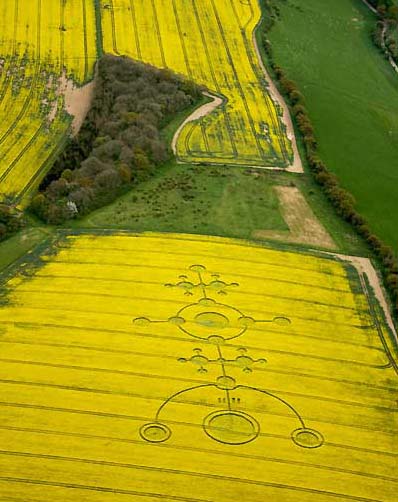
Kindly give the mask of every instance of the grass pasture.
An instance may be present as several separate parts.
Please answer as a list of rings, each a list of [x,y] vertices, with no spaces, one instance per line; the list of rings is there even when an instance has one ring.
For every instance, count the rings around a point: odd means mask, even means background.
[[[245,239],[290,241],[286,219],[299,218],[303,236],[312,230],[312,223],[308,221],[308,214],[297,207],[286,208],[278,195],[280,187],[292,188],[297,187],[302,193],[311,210],[326,229],[342,253],[363,256],[369,256],[369,250],[353,231],[350,225],[337,216],[335,212],[310,176],[265,170],[245,169],[231,166],[227,169],[222,166],[195,166],[171,162],[156,171],[152,178],[140,184],[108,206],[99,209],[79,220],[73,221],[67,224],[75,228],[99,230],[103,228],[115,230],[169,232],[209,235]],[[314,241],[311,237],[305,245],[314,247]],[[325,241],[322,246],[316,247],[328,248]]]
[[[376,19],[360,0],[335,0],[331,2],[321,2],[317,0],[291,0],[274,2],[280,7],[281,16],[269,34],[275,54],[275,62],[285,69],[287,76],[295,81],[306,99],[306,103],[319,143],[321,156],[331,171],[337,174],[343,186],[353,194],[357,201],[357,209],[369,222],[374,232],[398,252],[398,167],[397,163],[398,147],[398,76],[373,44],[370,35]]]
[[[256,230],[278,230],[283,231],[288,229],[280,213],[279,202],[272,183],[270,183],[266,173],[256,176],[244,169],[233,167],[226,169],[215,166],[194,166],[171,163],[166,169],[159,170],[156,176],[134,188],[113,203],[90,214],[86,217],[73,223],[73,226],[88,228],[106,228],[131,230],[137,232],[146,231],[175,232],[214,235],[241,238],[251,238]]]
[[[177,156],[184,162],[206,162],[219,164],[282,167],[287,167],[292,161],[292,148],[286,134],[279,107],[275,105],[265,87],[266,83],[253,46],[252,34],[261,14],[257,1],[243,2],[239,0],[155,0],[151,1],[101,0],[102,29],[105,51],[127,56],[161,67],[167,67],[188,77],[195,82],[205,85],[214,92],[225,97],[228,101],[209,115],[187,125],[182,131],[177,144]]]
[[[7,268],[17,260],[22,258],[25,254],[29,252],[47,238],[52,233],[52,229],[49,227],[29,226],[6,240],[0,243],[0,272]]]
[[[57,240],[39,256],[29,258],[4,285],[3,307],[0,311],[1,355],[0,492],[4,500],[76,501],[139,500],[146,501],[227,502],[237,499],[253,502],[264,500],[299,502],[329,502],[333,501],[390,502],[395,498],[397,444],[394,438],[397,388],[396,356],[379,308],[352,268],[342,261],[324,257],[253,246],[243,241],[167,234],[117,234],[71,235]]]
[[[7,196],[19,201],[35,189],[46,169],[55,158],[70,127],[71,119],[64,111],[64,98],[59,92],[59,78],[63,75],[73,79],[76,84],[81,85],[91,79],[96,55],[95,14],[94,3],[83,0],[54,1],[46,2],[42,0],[3,0],[0,6],[0,194],[2,198]]]

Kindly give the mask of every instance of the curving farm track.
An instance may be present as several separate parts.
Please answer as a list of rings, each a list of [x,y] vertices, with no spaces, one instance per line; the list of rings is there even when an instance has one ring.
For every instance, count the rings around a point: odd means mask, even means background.
[[[224,98],[225,104],[209,116],[187,126],[182,131],[177,144],[177,156],[179,160],[188,162],[251,166],[256,167],[287,168],[294,163],[294,156],[291,142],[287,135],[283,111],[271,94],[252,41],[252,34],[261,16],[258,1],[222,0],[153,0],[149,2],[142,0],[101,0],[104,46],[106,51],[129,56],[160,67],[169,68],[207,86],[210,91]]]
[[[81,86],[92,78],[98,45],[103,45],[105,51],[128,56],[162,67],[169,67],[204,85],[223,99],[223,104],[209,116],[204,116],[183,128],[176,144],[176,157],[181,161],[302,170],[289,123],[288,110],[280,105],[267,76],[259,63],[252,36],[261,14],[257,2],[232,0],[189,0],[189,7],[179,0],[152,0],[148,3],[141,0],[88,1],[84,0],[5,0],[1,5],[0,32],[0,197],[19,202],[32,192],[58,153],[70,131],[71,117],[65,112],[64,97],[59,91],[60,77],[73,79],[75,85]]]

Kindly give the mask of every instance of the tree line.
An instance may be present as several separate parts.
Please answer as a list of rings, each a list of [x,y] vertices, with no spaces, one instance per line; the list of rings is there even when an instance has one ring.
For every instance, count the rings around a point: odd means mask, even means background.
[[[16,209],[10,204],[4,203],[0,203],[0,242],[6,239],[16,232],[22,228],[23,224],[23,216],[21,212]]]
[[[381,16],[395,17],[396,18],[398,14],[398,8],[394,1],[395,0],[367,0],[368,3],[378,11]]]
[[[337,177],[329,171],[327,167],[320,157],[318,151],[318,146],[312,123],[305,105],[304,98],[295,82],[288,78],[284,70],[278,66],[275,62],[271,44],[266,34],[271,28],[279,15],[278,8],[269,0],[264,0],[265,6],[271,14],[268,18],[262,33],[262,44],[268,58],[270,66],[277,81],[280,89],[288,102],[297,128],[300,134],[305,150],[306,161],[315,180],[340,216],[351,225],[356,231],[367,243],[378,259],[386,287],[390,295],[393,306],[393,313],[397,319],[398,313],[398,261],[392,248],[388,246],[377,236],[373,233],[369,225],[362,215],[355,208],[356,203],[352,194],[342,188]]]
[[[169,147],[162,138],[161,131],[178,113],[199,102],[202,96],[200,87],[185,78],[166,69],[158,69],[146,64],[123,57],[105,55],[98,62],[94,95],[91,107],[77,136],[69,139],[65,148],[43,181],[30,206],[30,210],[46,222],[52,224],[58,224],[80,216],[111,202],[124,191],[140,181],[148,178],[156,167],[168,161],[172,154]]]
[[[387,58],[390,57],[398,64],[398,7],[393,0],[367,0],[370,5],[376,9],[379,17],[372,32],[372,38],[374,43],[383,53]]]

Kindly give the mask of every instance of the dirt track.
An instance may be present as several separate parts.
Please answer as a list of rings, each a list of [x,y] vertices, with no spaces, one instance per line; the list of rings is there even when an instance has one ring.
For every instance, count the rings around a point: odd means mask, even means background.
[[[384,312],[388,326],[389,326],[397,342],[398,342],[398,335],[393,321],[388,303],[386,294],[382,286],[382,282],[377,273],[370,259],[361,257],[343,255],[335,253],[330,253],[331,255],[347,261],[348,260],[352,263],[357,270],[360,276],[366,275],[377,299],[379,302]]]
[[[262,167],[265,169],[279,170],[288,172],[303,173],[304,172],[301,159],[298,151],[294,128],[290,114],[289,108],[270,77],[263,62],[257,43],[254,30],[252,38],[258,61],[268,83],[268,89],[271,99],[276,103],[280,105],[283,111],[283,121],[286,126],[287,136],[291,142],[294,156],[293,164],[286,168],[267,166]],[[177,142],[182,129],[189,123],[199,119],[213,112],[219,106],[223,104],[223,99],[208,92],[203,92],[204,95],[212,99],[213,101],[205,104],[197,109],[183,121],[175,133],[172,140],[172,150],[176,156],[177,151]]]
[[[172,148],[173,152],[177,157],[177,144],[178,138],[183,128],[189,123],[198,120],[203,117],[209,114],[224,102],[219,96],[213,95],[207,92],[203,92],[203,95],[213,100],[212,101],[204,104],[198,108],[184,120],[175,133],[172,140]]]
[[[281,106],[283,110],[283,122],[285,123],[287,130],[287,136],[291,142],[294,155],[293,164],[284,170],[284,171],[300,173],[304,172],[302,162],[299,154],[293,125],[288,106],[269,75],[262,59],[254,31],[252,38],[260,66],[268,83],[268,90],[273,101]]]

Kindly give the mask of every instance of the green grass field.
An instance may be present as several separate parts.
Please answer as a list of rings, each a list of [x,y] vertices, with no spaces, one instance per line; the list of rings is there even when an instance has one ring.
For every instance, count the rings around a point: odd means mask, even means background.
[[[276,63],[286,70],[288,77],[295,80],[306,99],[308,109],[316,131],[322,157],[332,171],[337,174],[343,185],[356,197],[358,210],[368,219],[375,233],[398,251],[398,166],[396,161],[398,153],[398,77],[372,44],[369,33],[375,21],[373,16],[359,0],[336,0],[329,2],[314,0],[291,0],[277,2],[281,12],[280,19],[271,30],[269,37],[273,45]]]
[[[350,226],[340,219],[308,174],[298,175],[265,171],[253,171],[249,169],[200,166],[177,164],[172,160],[168,165],[158,169],[157,174],[149,180],[139,185],[113,203],[92,213],[83,219],[74,221],[72,227],[122,229],[136,231],[178,232],[251,239],[255,230],[287,230],[288,228],[281,214],[279,200],[274,190],[274,185],[288,185],[293,184],[301,190],[315,214],[325,227],[341,251],[350,254],[367,255],[369,251],[359,238],[355,235]]]
[[[52,233],[53,229],[49,226],[43,227],[30,226],[14,235],[10,238],[0,243],[0,271],[2,271],[24,255],[46,238]]]
[[[255,177],[242,168],[198,167],[173,163],[166,168],[159,169],[157,175],[148,181],[141,184],[115,202],[95,212],[76,224],[83,227],[129,229],[136,231],[153,230],[151,231],[185,232],[245,238],[249,238],[255,229],[288,230],[279,211],[279,201],[269,182],[263,176]]]

